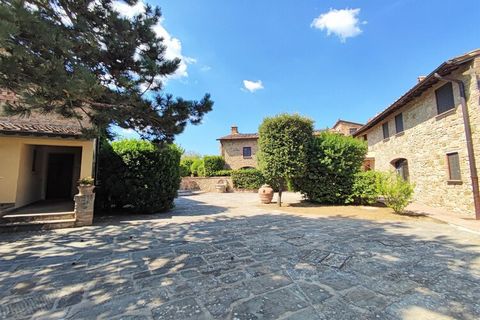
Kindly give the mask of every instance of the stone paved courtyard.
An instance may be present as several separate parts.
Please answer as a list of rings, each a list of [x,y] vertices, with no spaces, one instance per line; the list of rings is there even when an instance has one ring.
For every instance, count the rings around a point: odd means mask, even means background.
[[[429,220],[416,219],[388,222],[346,218],[338,216],[320,217],[282,213],[257,205],[257,195],[248,193],[230,194],[204,194],[180,197],[175,210],[169,214],[145,216],[126,216],[98,219],[93,227],[32,233],[0,234],[0,319],[42,318],[95,319],[410,319],[480,319],[480,236]]]

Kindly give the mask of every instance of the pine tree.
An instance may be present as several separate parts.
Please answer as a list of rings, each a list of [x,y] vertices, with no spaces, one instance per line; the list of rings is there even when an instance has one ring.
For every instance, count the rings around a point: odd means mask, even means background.
[[[7,105],[5,111],[9,114],[29,115],[33,112],[56,113],[68,118],[86,119],[93,124],[96,131],[107,132],[112,124],[127,129],[134,129],[144,138],[160,143],[173,141],[174,136],[182,132],[188,123],[199,124],[203,116],[212,109],[213,104],[208,93],[200,101],[189,101],[163,93],[162,80],[175,73],[181,61],[177,58],[172,60],[165,59],[165,46],[162,39],[151,29],[161,20],[160,8],[147,5],[144,12],[130,18],[123,17],[113,9],[113,0],[0,0],[0,86],[16,93],[19,97],[19,103]],[[123,0],[130,5],[135,5],[139,0]]]

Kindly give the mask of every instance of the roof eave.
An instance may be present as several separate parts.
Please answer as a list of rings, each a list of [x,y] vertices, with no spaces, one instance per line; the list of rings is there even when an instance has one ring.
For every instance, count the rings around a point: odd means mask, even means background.
[[[477,57],[480,54],[468,56],[468,54],[460,57],[454,58],[443,63],[422,80],[409,90],[391,105],[371,120],[362,127],[357,130],[352,136],[356,137],[360,136],[383,120],[392,113],[403,106],[410,101],[404,101],[410,98],[415,98],[418,96],[414,94],[423,87],[425,87],[423,91],[419,94],[421,95],[426,90],[435,84],[440,80],[435,77],[435,73],[438,73],[443,76],[448,74],[452,72],[462,65],[469,62]],[[449,66],[453,66],[453,69],[447,68]],[[414,95],[413,97],[410,95]]]

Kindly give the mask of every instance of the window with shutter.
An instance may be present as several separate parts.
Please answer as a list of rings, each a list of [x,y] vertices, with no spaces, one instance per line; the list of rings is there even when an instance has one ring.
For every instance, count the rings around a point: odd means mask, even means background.
[[[453,90],[452,83],[449,82],[444,85],[436,90],[435,91],[437,107],[437,113],[440,114],[452,109],[455,107],[454,102]]]
[[[455,181],[459,181],[461,180],[461,176],[459,160],[459,154],[457,153],[449,153],[451,154],[447,154],[448,166],[449,176],[449,180]]]
[[[404,131],[403,118],[403,114],[401,113],[396,116],[395,115],[395,119],[396,133],[399,133]]]
[[[251,149],[251,147],[243,147],[243,158],[251,158],[252,154]]]
[[[389,136],[389,132],[388,121],[386,124],[385,122],[382,126],[383,132],[383,138],[385,139],[389,138],[390,134]]]

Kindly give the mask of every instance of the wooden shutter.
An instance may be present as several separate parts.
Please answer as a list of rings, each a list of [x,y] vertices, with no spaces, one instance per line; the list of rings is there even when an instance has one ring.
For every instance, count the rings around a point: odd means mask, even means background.
[[[401,113],[396,116],[395,115],[395,119],[396,133],[399,133],[404,131],[403,118],[403,114]]]
[[[436,90],[435,93],[436,97],[437,109],[438,114],[440,114],[454,108],[454,100],[452,83],[449,82],[444,85]]]
[[[459,154],[457,153],[449,153],[451,154],[447,154],[448,165],[449,175],[449,180],[458,181],[462,180],[461,179],[461,174],[459,160]]]

